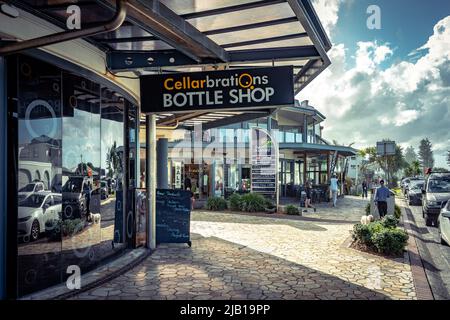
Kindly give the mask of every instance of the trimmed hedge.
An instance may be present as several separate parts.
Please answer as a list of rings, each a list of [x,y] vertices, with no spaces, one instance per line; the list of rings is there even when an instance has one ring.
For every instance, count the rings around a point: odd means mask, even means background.
[[[262,212],[265,210],[266,204],[266,200],[262,195],[254,193],[246,193],[248,194],[244,194],[241,198],[241,210],[245,212]]]
[[[227,209],[227,204],[226,200],[220,197],[209,197],[207,200],[206,204],[206,208],[207,210],[216,211],[222,211]]]
[[[72,236],[84,230],[85,222],[80,219],[69,219],[65,220],[55,219],[51,219],[46,221],[45,225],[46,231],[47,236],[52,240],[56,241],[61,240],[61,236],[62,237]]]
[[[405,231],[400,229],[395,229],[385,228],[377,233],[373,234],[372,239],[373,244],[376,249],[381,253],[392,254],[401,254],[406,246],[407,241],[409,237]]]
[[[373,251],[388,255],[396,254],[397,255],[402,253],[406,246],[409,236],[404,230],[396,228],[399,222],[397,218],[391,216],[387,216],[380,221],[372,222],[366,225],[356,224],[353,229],[352,238],[358,243]]]
[[[298,207],[291,204],[292,205],[287,205],[285,209],[287,215],[300,215],[300,211],[299,211]]]
[[[234,193],[229,197],[228,202],[228,206],[230,210],[235,211],[241,211],[242,205],[242,196],[236,193]]]

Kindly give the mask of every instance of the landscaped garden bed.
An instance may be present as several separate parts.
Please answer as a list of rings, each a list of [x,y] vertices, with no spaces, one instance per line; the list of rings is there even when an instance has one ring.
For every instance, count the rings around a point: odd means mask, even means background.
[[[270,214],[276,212],[276,206],[273,202],[259,194],[253,193],[249,193],[242,195],[234,193],[229,197],[228,201],[220,197],[209,197],[204,208],[211,211],[223,211],[228,210],[236,212],[246,212],[250,213],[263,212]]]
[[[358,250],[389,256],[401,256],[405,250],[409,236],[406,231],[398,227],[399,219],[394,216],[387,216],[380,220],[371,222],[367,224],[363,224],[359,223],[354,226],[352,233],[353,242],[351,247]]]

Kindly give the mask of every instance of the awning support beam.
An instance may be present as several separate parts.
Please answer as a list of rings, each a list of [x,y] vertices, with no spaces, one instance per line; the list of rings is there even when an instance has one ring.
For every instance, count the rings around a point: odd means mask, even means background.
[[[102,24],[87,28],[78,30],[65,31],[36,38],[12,43],[2,47],[0,47],[0,55],[6,55],[16,53],[28,49],[37,48],[67,41],[81,38],[107,32],[113,31],[119,28],[125,20],[127,13],[127,0],[115,0],[116,6],[116,11],[114,17],[110,20]]]
[[[224,62],[228,62],[228,55],[226,51],[182,18],[159,1],[153,0],[128,0],[128,13],[127,20],[144,30],[150,33],[175,48],[182,52],[187,56],[196,61],[201,62],[205,59],[211,58]],[[114,0],[103,0],[111,2]]]
[[[108,69],[115,71],[138,69],[147,69],[164,67],[185,66],[198,66],[197,62],[189,57],[175,50],[165,50],[163,51],[112,51],[107,54]],[[297,47],[287,47],[260,49],[244,50],[238,50],[229,52],[229,63],[262,62],[270,62],[274,60],[316,59],[320,59],[320,56],[314,46],[301,46]],[[212,65],[222,63],[212,59],[208,62]]]

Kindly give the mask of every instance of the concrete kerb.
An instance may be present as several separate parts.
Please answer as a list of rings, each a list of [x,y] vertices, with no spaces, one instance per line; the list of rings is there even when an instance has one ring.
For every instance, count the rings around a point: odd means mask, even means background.
[[[403,225],[409,236],[407,247],[407,252],[409,256],[413,278],[413,281],[418,301],[419,300],[434,300],[434,298],[425,270],[416,242],[417,240],[411,226],[412,224],[407,212],[408,209],[400,202],[401,200],[396,203],[400,206],[402,213],[402,217],[401,215]]]

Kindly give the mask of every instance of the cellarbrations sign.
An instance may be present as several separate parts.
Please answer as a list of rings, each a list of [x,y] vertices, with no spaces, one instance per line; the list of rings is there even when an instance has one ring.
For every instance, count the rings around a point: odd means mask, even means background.
[[[293,67],[286,66],[278,67],[202,72],[150,75],[142,76],[140,81],[141,99],[141,112],[146,113],[171,113],[202,110],[211,110],[254,109],[275,106],[294,106]]]

